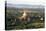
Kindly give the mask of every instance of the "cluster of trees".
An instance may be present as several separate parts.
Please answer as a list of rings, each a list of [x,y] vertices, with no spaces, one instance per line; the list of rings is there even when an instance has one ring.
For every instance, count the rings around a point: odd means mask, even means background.
[[[35,17],[37,14],[38,13],[34,13],[35,16],[31,17],[30,15],[30,20],[31,18],[30,22],[26,22],[26,23],[20,21],[18,17],[22,16],[22,13],[18,12],[17,13],[13,12],[12,13],[9,9],[9,12],[6,12],[6,21],[5,25],[6,29],[5,27],[6,30],[15,29],[24,29],[37,28],[43,28],[44,26],[44,20],[40,20],[41,17]]]

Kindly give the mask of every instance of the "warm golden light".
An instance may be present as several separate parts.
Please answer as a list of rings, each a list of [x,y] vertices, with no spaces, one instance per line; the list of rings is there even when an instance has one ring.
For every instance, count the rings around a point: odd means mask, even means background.
[[[26,11],[25,10],[21,17],[19,17],[20,21],[23,19],[25,20],[27,15]]]
[[[23,16],[26,16],[27,15],[25,11],[24,10]]]

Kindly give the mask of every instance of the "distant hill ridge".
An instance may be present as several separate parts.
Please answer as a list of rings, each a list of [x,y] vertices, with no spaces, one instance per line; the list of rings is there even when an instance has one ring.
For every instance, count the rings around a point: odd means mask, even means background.
[[[34,5],[22,4],[7,4],[7,7],[19,8],[44,8],[44,6],[42,5]]]

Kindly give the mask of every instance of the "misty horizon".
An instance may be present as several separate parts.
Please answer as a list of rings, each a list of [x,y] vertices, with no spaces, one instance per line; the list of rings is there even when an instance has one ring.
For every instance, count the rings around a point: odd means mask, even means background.
[[[7,4],[6,7],[9,8],[7,7],[11,8],[9,7],[16,8],[44,8],[44,6],[42,5],[34,5],[22,4],[15,4],[5,3]]]

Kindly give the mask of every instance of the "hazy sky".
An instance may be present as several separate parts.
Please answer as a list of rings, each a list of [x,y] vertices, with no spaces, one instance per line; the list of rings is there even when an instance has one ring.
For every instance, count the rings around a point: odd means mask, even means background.
[[[44,4],[44,0],[7,0],[7,3],[16,4],[34,4],[32,5],[36,4],[34,5]]]
[[[44,1],[42,0],[7,0],[7,3],[14,4],[23,4],[34,5],[43,5],[44,3]],[[7,5],[10,7],[15,7],[14,5]],[[31,8],[31,6],[26,6],[27,7]],[[40,6],[35,6],[35,8],[39,7]],[[16,6],[16,7],[20,7],[21,6]],[[22,5],[22,7],[23,7],[23,6]],[[24,6],[24,7],[25,7],[25,6]]]

